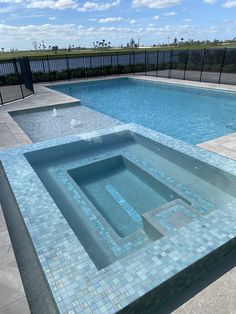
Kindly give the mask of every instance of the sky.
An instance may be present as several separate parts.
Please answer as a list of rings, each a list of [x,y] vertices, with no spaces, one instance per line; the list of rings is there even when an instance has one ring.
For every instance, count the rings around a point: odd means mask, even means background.
[[[191,39],[197,40],[232,39],[236,37],[236,0],[120,0],[48,0],[0,0],[0,48],[24,50],[33,48],[32,42],[36,41],[39,45],[43,41],[46,47],[56,45],[60,47],[67,47],[71,45],[86,47],[92,47],[94,41],[105,39],[115,46],[124,45],[133,37],[137,42],[140,38],[140,44],[145,46],[162,43],[173,42],[175,37],[186,40]]]

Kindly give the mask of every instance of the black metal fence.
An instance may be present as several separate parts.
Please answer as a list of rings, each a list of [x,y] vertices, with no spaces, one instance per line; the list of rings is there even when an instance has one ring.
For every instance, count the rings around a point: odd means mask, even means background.
[[[21,58],[15,59],[5,61],[0,61],[0,105],[16,100],[24,98],[34,93],[30,64],[28,58]]]
[[[99,55],[87,55],[73,56],[67,55],[58,57],[36,58],[30,60],[30,64],[32,73],[33,81],[37,82],[63,80],[68,80],[78,78],[86,78],[99,76],[116,75],[131,73],[137,75],[146,75],[160,77],[208,82],[231,84],[236,84],[236,49],[225,48],[223,49],[201,49],[171,50],[141,51],[137,50],[127,53],[114,53],[104,52]]]
[[[99,54],[85,54],[77,56],[70,55],[58,56],[57,55],[44,58],[31,58],[30,61],[26,58],[8,61],[0,62],[0,103],[5,103],[12,100],[24,97],[34,92],[32,82],[51,82],[59,80],[65,80],[103,76],[128,74],[143,75],[176,79],[189,80],[215,83],[236,84],[236,49],[232,48],[224,48],[222,49],[197,49],[159,50],[147,50],[145,51],[137,49],[135,51],[114,53],[106,51]],[[7,93],[10,85],[11,93]]]

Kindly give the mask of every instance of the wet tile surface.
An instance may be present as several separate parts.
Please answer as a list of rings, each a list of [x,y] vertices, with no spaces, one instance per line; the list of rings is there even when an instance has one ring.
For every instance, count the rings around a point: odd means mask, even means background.
[[[52,199],[24,157],[23,153],[79,140],[80,135],[48,141],[1,153],[0,156],[26,224],[30,233],[42,266],[61,313],[65,313],[68,311],[101,313],[105,312],[112,313],[133,302],[164,282],[202,257],[208,254],[236,236],[236,206],[232,203],[227,204],[224,208],[208,212],[200,218],[177,230],[170,236],[162,238],[137,251],[102,270],[98,271],[63,217]],[[188,155],[201,160],[232,174],[236,175],[236,163],[206,151],[147,129],[133,125],[126,125],[98,131],[82,136],[82,139],[101,136],[107,134],[128,129],[132,132],[136,132],[153,140],[178,150]]]

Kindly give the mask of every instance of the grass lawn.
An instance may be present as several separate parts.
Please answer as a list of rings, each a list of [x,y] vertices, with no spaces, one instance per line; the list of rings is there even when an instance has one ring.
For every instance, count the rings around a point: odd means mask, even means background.
[[[115,54],[117,53],[122,54],[129,53],[133,51],[137,52],[141,52],[147,50],[147,51],[166,50],[174,49],[175,50],[186,50],[187,48],[191,50],[194,49],[202,49],[206,48],[211,49],[221,49],[226,47],[229,48],[236,48],[236,42],[233,43],[213,45],[214,44],[202,45],[193,45],[195,44],[190,45],[168,46],[163,46],[147,48],[143,48],[141,47],[137,49],[127,48],[115,48],[100,50],[102,49],[84,49],[78,50],[74,49],[70,52],[68,52],[64,49],[59,49],[57,53],[50,51],[28,51],[6,52],[0,52],[0,60],[5,60],[14,58],[23,57],[23,56],[28,57],[32,59],[36,58],[40,58],[49,56],[50,58],[55,57],[65,56],[66,55],[70,57],[82,55],[87,54],[85,55],[90,55]]]

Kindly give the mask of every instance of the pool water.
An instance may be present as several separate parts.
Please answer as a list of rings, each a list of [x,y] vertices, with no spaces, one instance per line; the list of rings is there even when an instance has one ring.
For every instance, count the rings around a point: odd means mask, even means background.
[[[117,156],[107,159],[71,170],[69,173],[75,181],[94,205],[108,221],[111,226],[115,229],[119,236],[124,237],[136,231],[142,227],[142,215],[149,210],[159,207],[168,202],[174,199],[181,198],[180,196],[152,176],[148,174],[126,158],[121,156]]]
[[[231,133],[236,131],[236,94],[234,93],[173,85],[128,78],[117,79],[50,86],[53,89],[77,98],[81,100],[81,104],[103,113],[124,122],[133,122],[152,129],[182,140],[192,144],[196,144]]]
[[[95,113],[95,112],[79,105],[79,103],[72,103],[68,104],[56,105],[56,116],[53,115],[54,106],[49,106],[23,110],[11,111],[10,114],[12,117],[20,126],[33,142],[37,142],[55,138],[57,138],[75,134],[82,133],[119,124],[119,122],[104,115]],[[77,125],[73,127],[71,124],[72,119],[76,120]]]
[[[129,132],[120,132],[97,138],[86,138],[81,141],[54,147],[25,154],[25,156],[41,180],[82,244],[97,268],[101,269],[156,240],[169,235],[186,225],[212,212],[217,208],[233,200],[235,196],[235,192],[228,176],[217,172],[216,169],[167,147],[135,133]],[[221,185],[225,180],[229,183]]]

